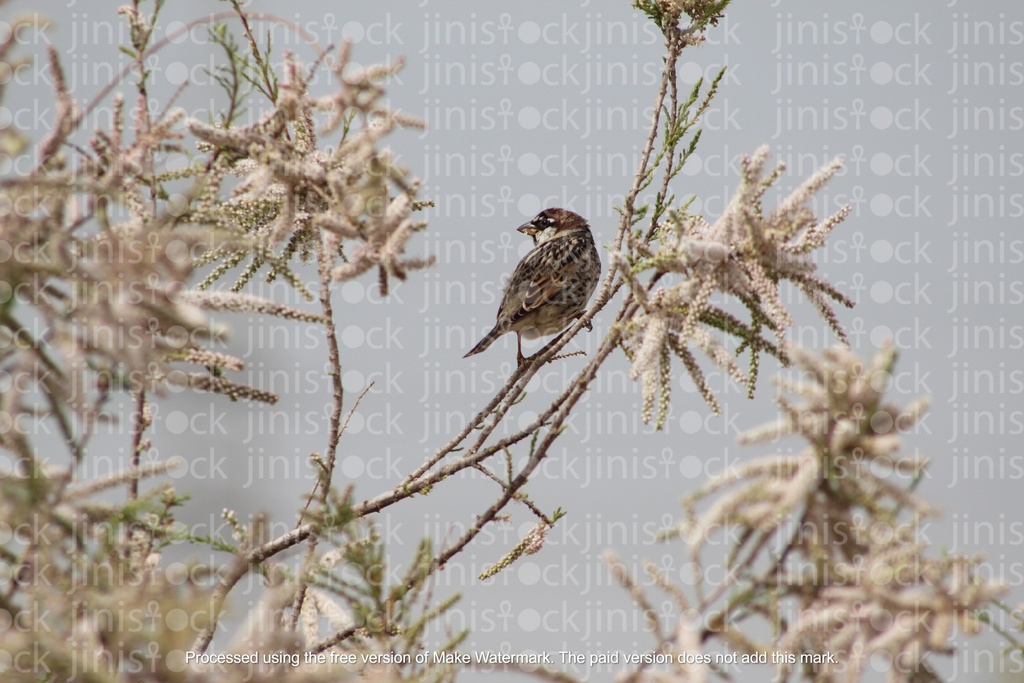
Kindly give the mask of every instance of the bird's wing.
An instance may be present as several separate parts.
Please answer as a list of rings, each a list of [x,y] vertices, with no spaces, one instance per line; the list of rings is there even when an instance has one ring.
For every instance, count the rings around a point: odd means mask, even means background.
[[[568,270],[579,267],[573,264],[557,271],[549,271],[531,279],[523,294],[522,307],[525,312],[541,307],[562,291],[569,277]]]

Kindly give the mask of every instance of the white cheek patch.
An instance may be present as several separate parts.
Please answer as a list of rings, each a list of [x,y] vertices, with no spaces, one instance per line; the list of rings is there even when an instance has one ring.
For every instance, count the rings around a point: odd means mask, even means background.
[[[537,238],[538,244],[552,238],[556,234],[556,229],[553,227],[548,227],[538,233]]]

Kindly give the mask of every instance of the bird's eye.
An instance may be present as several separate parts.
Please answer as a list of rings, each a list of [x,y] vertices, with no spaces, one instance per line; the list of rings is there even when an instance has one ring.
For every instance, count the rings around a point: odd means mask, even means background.
[[[554,224],[554,220],[549,217],[545,217],[544,221],[547,226],[550,226]]]

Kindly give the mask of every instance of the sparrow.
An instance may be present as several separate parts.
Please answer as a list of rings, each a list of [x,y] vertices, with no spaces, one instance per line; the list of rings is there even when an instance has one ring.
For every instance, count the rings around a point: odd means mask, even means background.
[[[499,337],[509,332],[517,333],[517,362],[520,366],[527,360],[522,353],[522,338],[534,339],[560,332],[583,314],[600,278],[601,262],[587,221],[574,212],[559,208],[547,208],[516,230],[533,238],[535,247],[517,265],[506,285],[493,328],[463,357],[468,357],[483,352]]]

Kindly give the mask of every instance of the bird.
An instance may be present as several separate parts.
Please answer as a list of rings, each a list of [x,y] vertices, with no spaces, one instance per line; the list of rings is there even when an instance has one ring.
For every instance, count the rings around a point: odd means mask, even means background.
[[[517,365],[527,361],[522,352],[522,338],[530,340],[560,332],[582,315],[598,283],[601,272],[601,261],[588,223],[582,216],[563,208],[546,208],[516,230],[534,239],[534,247],[517,265],[506,286],[497,312],[495,325],[463,358],[483,352],[499,337],[509,332],[517,333]]]

